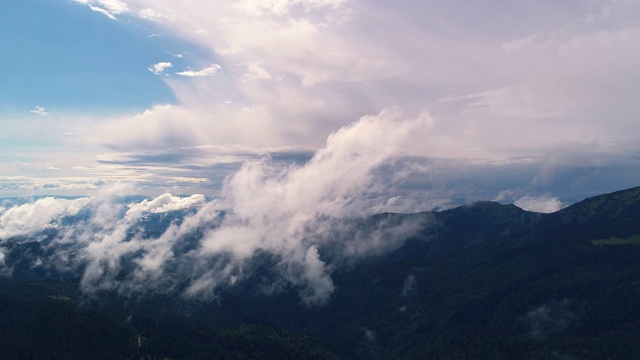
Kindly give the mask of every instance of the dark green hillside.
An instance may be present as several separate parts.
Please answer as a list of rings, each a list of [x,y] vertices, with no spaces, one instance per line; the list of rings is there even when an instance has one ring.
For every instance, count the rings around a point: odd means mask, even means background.
[[[564,236],[589,237],[593,239],[615,237],[627,238],[640,234],[640,224],[638,220],[640,212],[640,186],[630,189],[616,192],[609,194],[592,197],[580,202],[549,216],[554,224]]]
[[[640,234],[639,190],[633,189],[586,200],[554,214],[529,213],[511,205],[483,202],[433,214],[435,220],[401,248],[392,253],[334,275],[336,290],[326,307],[310,309],[295,303],[295,298],[286,294],[260,303],[262,314],[278,314],[270,319],[275,324],[309,332],[325,338],[353,358],[521,358],[634,359],[640,357],[640,247],[629,241],[615,242],[610,246],[596,246],[593,241],[602,237]],[[284,308],[289,314],[283,322]]]
[[[364,358],[361,342],[365,329],[376,333],[375,344],[380,358],[496,358],[552,358],[553,353],[580,358],[637,358],[640,354],[640,257],[640,247],[596,247],[587,242],[580,244],[566,243],[556,244],[546,243],[521,249],[495,250],[444,256],[428,262],[380,262],[361,267],[336,279],[337,290],[326,309],[321,309],[309,323],[315,325],[320,332],[345,334],[339,344]]]

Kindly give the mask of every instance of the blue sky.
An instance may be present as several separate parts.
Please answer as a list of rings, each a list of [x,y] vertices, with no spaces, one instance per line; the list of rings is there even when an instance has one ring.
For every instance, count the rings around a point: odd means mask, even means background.
[[[0,35],[2,40],[1,69],[2,86],[0,95],[3,115],[14,113],[27,113],[38,105],[50,111],[81,112],[144,109],[159,102],[174,102],[175,98],[170,88],[157,77],[144,71],[152,61],[165,54],[166,48],[171,45],[171,41],[150,41],[141,25],[114,22],[100,14],[87,12],[85,7],[63,1],[29,0],[6,4],[0,16]]]
[[[640,185],[640,102],[636,101],[640,88],[640,2],[628,0],[557,2],[517,0],[505,5],[498,1],[404,2],[341,0],[239,0],[178,2],[166,0],[25,0],[6,3],[0,15],[0,147],[0,197],[43,195],[88,195],[121,183],[132,184],[135,193],[226,196],[225,181],[231,174],[246,174],[247,187],[287,179],[295,187],[293,169],[304,167],[321,186],[310,183],[308,191],[334,192],[327,174],[341,174],[368,191],[354,193],[377,201],[375,209],[403,211],[437,209],[470,200],[501,200],[546,211],[594,194]]]

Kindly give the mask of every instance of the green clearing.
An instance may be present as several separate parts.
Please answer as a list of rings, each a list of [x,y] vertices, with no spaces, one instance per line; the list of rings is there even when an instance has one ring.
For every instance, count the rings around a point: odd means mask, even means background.
[[[598,246],[603,246],[626,245],[640,245],[640,234],[624,239],[622,238],[616,238],[602,239],[592,240],[590,241],[593,245]]]

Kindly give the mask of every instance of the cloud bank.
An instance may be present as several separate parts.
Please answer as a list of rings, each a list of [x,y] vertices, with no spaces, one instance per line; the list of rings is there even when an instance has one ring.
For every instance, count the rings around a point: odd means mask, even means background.
[[[263,284],[264,292],[289,287],[297,289],[302,300],[308,304],[319,304],[326,301],[334,289],[330,274],[341,263],[395,249],[422,224],[419,219],[403,222],[382,222],[376,227],[358,227],[357,219],[394,205],[399,200],[389,201],[388,190],[416,169],[408,168],[391,178],[379,176],[381,167],[392,166],[399,160],[395,155],[431,128],[433,121],[427,114],[407,119],[396,109],[388,109],[375,116],[368,116],[332,134],[308,162],[298,165],[281,165],[266,158],[246,163],[226,181],[220,198],[208,202],[203,195],[180,197],[165,194],[153,199],[130,202],[122,201],[122,196],[134,193],[136,189],[125,186],[112,187],[92,197],[73,200],[46,198],[33,202],[0,209],[0,236],[2,252],[6,254],[17,241],[40,241],[46,248],[55,250],[45,266],[61,269],[84,269],[80,287],[89,294],[111,290],[128,295],[155,292],[180,291],[184,296],[210,298],[220,289],[255,275],[248,272],[257,256],[266,256],[276,275]],[[169,222],[165,229],[145,229],[154,216]],[[171,218],[178,210],[187,215]],[[337,246],[342,250],[331,252]]]

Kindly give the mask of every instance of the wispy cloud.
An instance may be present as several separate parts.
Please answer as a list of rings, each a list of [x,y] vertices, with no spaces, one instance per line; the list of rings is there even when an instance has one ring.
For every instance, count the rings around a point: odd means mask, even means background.
[[[89,4],[88,5],[89,7],[92,11],[100,13],[106,16],[110,19],[114,20],[118,20],[111,12],[103,8]]]
[[[159,74],[163,73],[166,69],[173,67],[173,66],[171,62],[161,62],[154,64],[147,69],[155,74]]]
[[[113,20],[118,20],[115,15],[117,15],[129,12],[129,9],[127,4],[119,0],[71,0],[80,4],[86,5],[93,11],[98,12],[104,15]]]
[[[125,13],[129,11],[128,5],[122,1],[118,0],[98,0],[99,5],[100,4],[113,14],[118,14]]]
[[[197,77],[212,76],[218,73],[221,68],[222,67],[218,64],[213,64],[213,65],[197,71],[191,70],[187,70],[180,72],[178,72],[175,74],[187,77]]]

